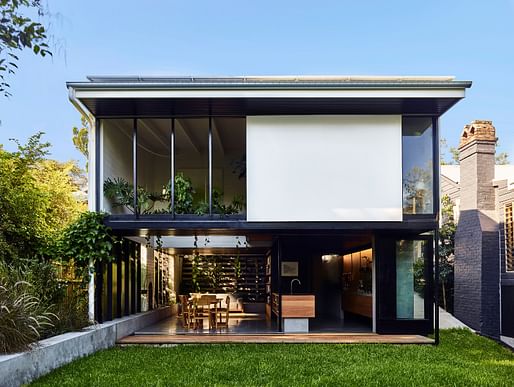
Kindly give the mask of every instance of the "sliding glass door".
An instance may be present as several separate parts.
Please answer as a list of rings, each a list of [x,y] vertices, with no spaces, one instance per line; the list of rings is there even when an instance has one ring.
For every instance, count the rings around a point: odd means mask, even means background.
[[[376,296],[377,304],[377,333],[409,333],[428,334],[433,331],[433,262],[434,258],[433,249],[433,235],[403,236],[376,237],[376,244],[377,292]]]

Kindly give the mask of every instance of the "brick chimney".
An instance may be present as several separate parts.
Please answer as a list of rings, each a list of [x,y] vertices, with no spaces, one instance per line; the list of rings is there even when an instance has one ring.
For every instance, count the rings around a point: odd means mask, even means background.
[[[494,127],[491,121],[475,120],[470,124],[465,126],[461,135],[459,147],[461,201],[460,206],[461,210],[475,209],[486,210],[495,210],[495,205],[494,188],[492,184],[494,177],[496,136]]]
[[[464,127],[461,135],[459,147],[460,175],[460,214],[455,239],[455,278],[454,315],[466,324],[484,335],[496,338],[500,337],[499,269],[499,247],[497,214],[495,208],[495,192],[493,184],[494,177],[496,136],[494,127],[491,121],[476,120]]]

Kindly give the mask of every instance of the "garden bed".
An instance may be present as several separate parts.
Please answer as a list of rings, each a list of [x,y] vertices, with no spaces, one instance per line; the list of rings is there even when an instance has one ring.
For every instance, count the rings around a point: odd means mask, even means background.
[[[114,346],[117,339],[126,336],[143,327],[170,316],[171,307],[167,307],[148,312],[125,317],[104,323],[95,325],[78,332],[72,332],[56,336],[40,341],[29,351],[7,355],[0,355],[0,374],[2,378],[0,385],[17,386],[35,379],[53,370],[78,358],[89,355],[99,350]]]

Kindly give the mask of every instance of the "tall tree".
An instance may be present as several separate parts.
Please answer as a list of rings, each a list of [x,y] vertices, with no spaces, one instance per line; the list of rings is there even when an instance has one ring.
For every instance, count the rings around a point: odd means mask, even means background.
[[[452,165],[459,164],[458,155],[458,151],[457,149],[453,147],[449,147],[446,138],[442,137],[440,139],[440,161],[441,165]],[[447,159],[446,156],[447,150],[450,154],[450,159]]]
[[[453,209],[454,205],[449,196],[445,195],[441,199],[441,218],[439,232],[439,262],[440,276],[439,276],[441,287],[440,299],[445,310],[452,311],[453,307],[454,251],[454,244],[456,228]]]
[[[495,161],[496,165],[506,165],[510,163],[508,154],[506,152],[502,152],[497,155],[496,154]]]
[[[8,90],[10,86],[7,79],[9,75],[14,74],[18,67],[17,63],[19,59],[18,53],[25,49],[30,49],[36,55],[44,57],[52,54],[49,50],[47,32],[44,26],[40,23],[33,20],[28,15],[35,10],[39,16],[44,15],[45,11],[41,0],[0,0],[0,91],[6,97],[11,95]]]
[[[72,139],[73,143],[77,150],[85,156],[86,160],[86,171],[88,167],[88,136],[90,128],[90,124],[88,119],[84,116],[81,116],[81,127],[73,127],[72,132],[73,134]]]
[[[14,152],[10,152],[0,149],[0,260],[11,262],[21,259],[31,259],[38,256],[48,257],[48,249],[61,231],[85,209],[85,205],[75,198],[78,188],[74,180],[77,166],[72,163],[60,163],[46,158],[50,144],[41,142],[42,133],[38,133],[30,138],[27,144],[23,145],[17,142],[18,150]]]
[[[459,150],[454,147],[448,147],[447,140],[441,136],[440,141],[440,161],[441,165],[459,165]],[[510,163],[509,156],[507,152],[502,152],[496,155],[495,160],[496,165],[506,165]],[[446,152],[448,149],[451,156],[450,160],[446,159]],[[496,146],[498,147],[499,143],[497,142]]]

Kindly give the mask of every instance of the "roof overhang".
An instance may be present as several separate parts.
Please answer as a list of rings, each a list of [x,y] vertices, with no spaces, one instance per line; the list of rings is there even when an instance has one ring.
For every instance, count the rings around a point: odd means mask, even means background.
[[[204,116],[209,115],[232,116],[288,114],[426,114],[439,116],[465,96],[465,89],[471,87],[471,82],[455,80],[451,77],[362,77],[330,76],[326,77],[306,76],[284,77],[255,77],[201,78],[189,77],[167,78],[115,77],[89,77],[89,82],[67,82],[71,100],[83,105],[89,112],[98,117],[121,116]]]

